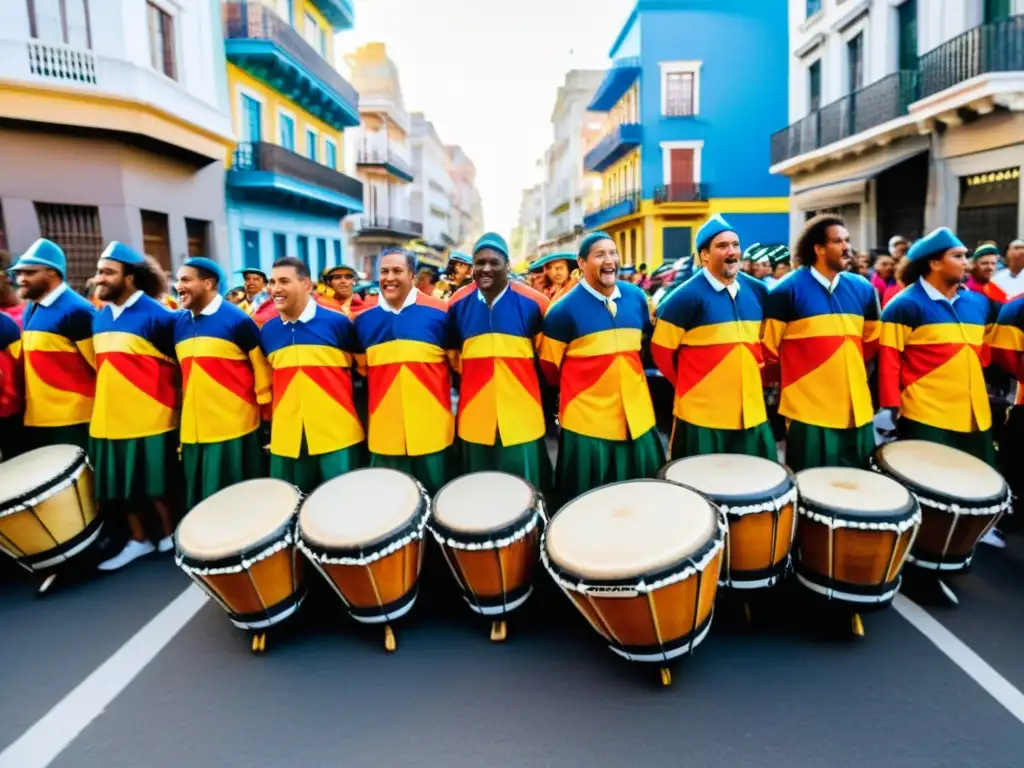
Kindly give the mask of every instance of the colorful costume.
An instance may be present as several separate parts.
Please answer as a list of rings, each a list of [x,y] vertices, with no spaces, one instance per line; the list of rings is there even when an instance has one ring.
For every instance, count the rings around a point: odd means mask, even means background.
[[[875,444],[872,423],[874,413],[865,364],[876,355],[879,332],[879,309],[876,291],[866,279],[852,273],[839,273],[830,282],[813,267],[800,267],[777,284],[767,295],[762,339],[768,364],[778,362],[781,376],[779,413],[788,420],[786,462],[794,471],[821,466],[849,466],[866,469]]]
[[[702,270],[669,296],[659,308],[652,341],[652,355],[660,371],[675,387],[674,421],[670,449],[671,458],[713,453],[742,453],[776,460],[777,454],[774,437],[766,415],[761,376],[763,357],[759,338],[767,289],[762,282],[741,273],[731,285],[725,286],[706,270]]]
[[[271,399],[271,371],[260,347],[260,333],[254,321],[241,309],[217,296],[197,315],[187,310],[178,314],[174,331],[175,350],[182,372],[181,453],[185,479],[186,509],[190,509],[204,499],[229,485],[266,475],[266,460],[261,433],[261,406],[269,407]]]
[[[1015,497],[1015,511],[1019,513],[1024,509],[1024,472],[1020,471],[1024,463],[1024,295],[1002,306],[988,339],[992,362],[1009,374],[1016,382],[1015,403],[1009,412],[999,445],[998,468],[1010,485]]]
[[[356,316],[355,327],[365,358],[359,362],[367,370],[369,389],[368,442],[371,466],[396,468],[416,477],[431,494],[436,493],[454,473],[454,417],[451,407],[451,375],[447,358],[447,303],[412,288],[400,310],[393,309],[383,298]]]
[[[584,280],[547,310],[540,353],[541,366],[550,383],[560,385],[560,441],[555,484],[565,502],[592,488],[612,482],[653,476],[665,461],[664,448],[656,429],[654,411],[641,357],[642,337],[653,330],[646,297],[641,288],[619,281],[611,298],[601,295]]]
[[[305,493],[311,493],[319,484],[352,470],[365,466],[365,434],[354,405],[352,376],[353,356],[358,348],[353,323],[340,312],[321,307],[311,297],[295,322],[286,322],[279,316],[268,321],[261,331],[261,347],[273,371],[273,407],[270,450],[270,476],[291,482]]]
[[[20,343],[21,331],[16,322],[8,314],[0,313],[0,461],[12,458],[22,451],[22,429],[24,401],[22,367],[15,357],[16,349]]]

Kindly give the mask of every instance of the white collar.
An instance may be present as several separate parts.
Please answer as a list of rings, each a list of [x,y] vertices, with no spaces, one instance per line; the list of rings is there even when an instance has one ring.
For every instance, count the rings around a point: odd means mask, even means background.
[[[117,320],[125,310],[137,303],[144,294],[141,290],[136,290],[121,306],[111,303],[109,304],[114,320]]]
[[[67,291],[68,287],[67,282],[62,282],[60,285],[38,301],[37,304],[46,307],[50,307],[63,293]]]
[[[317,308],[317,304],[313,297],[309,296],[306,306],[300,314],[295,322],[302,323],[309,323],[315,316]],[[281,317],[283,324],[292,324],[292,321],[288,321]]]
[[[494,300],[491,306],[495,305],[508,291],[512,282],[508,281],[503,289],[497,296]],[[479,288],[478,288],[476,292],[477,298],[483,303],[487,304],[487,300]]]
[[[222,305],[224,300],[218,293],[207,305],[199,314],[206,316],[210,316],[216,313]]]
[[[621,292],[617,282],[612,296],[606,296],[598,291],[589,284],[585,278],[581,278],[577,283],[593,296],[598,299],[601,303],[606,304],[611,301],[617,300],[621,298]]]
[[[702,270],[704,275],[717,294],[726,289],[730,295],[734,300],[741,287],[738,276],[730,285],[724,284],[714,276],[706,269]]]
[[[815,280],[827,290],[831,295],[838,285],[843,273],[839,272],[831,282],[813,266],[811,266],[810,271]]]
[[[379,298],[378,305],[385,311],[396,315],[408,307],[416,303],[420,291],[414,286],[408,294],[400,308],[394,309],[385,299],[382,294]]]
[[[919,278],[919,283],[930,299],[934,301],[945,301],[952,304],[959,299],[959,290],[951,299],[944,295],[923,278]]]

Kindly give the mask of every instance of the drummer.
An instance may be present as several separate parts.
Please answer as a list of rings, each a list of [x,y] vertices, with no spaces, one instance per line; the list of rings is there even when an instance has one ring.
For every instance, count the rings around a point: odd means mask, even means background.
[[[357,315],[355,322],[359,343],[366,355],[360,358],[360,367],[368,373],[370,411],[368,421],[370,466],[397,469],[413,476],[433,495],[453,476],[456,469],[453,448],[455,427],[451,404],[451,375],[447,355],[447,303],[420,291],[413,284],[417,257],[401,248],[387,248],[380,254],[379,265],[381,294],[377,303]]]
[[[226,280],[218,264],[206,257],[194,257],[185,261],[178,271],[177,289],[183,310],[177,315],[174,331],[175,352],[182,368],[181,447],[186,511],[222,489],[236,483],[266,476],[266,455],[261,430],[261,420],[270,421],[271,370],[260,348],[259,330],[254,320],[238,307],[225,301],[220,293],[226,289]]]
[[[665,460],[664,448],[656,427],[654,409],[644,373],[641,355],[642,338],[652,330],[647,298],[640,287],[617,280],[620,256],[610,235],[596,231],[582,239],[578,260],[583,279],[562,300],[551,304],[545,316],[540,358],[542,370],[553,385],[560,385],[560,441],[556,472],[556,487],[567,501],[587,490],[609,482],[653,476]]]
[[[273,399],[270,452],[270,476],[293,484],[304,493],[310,493],[320,484],[344,473],[365,466],[365,432],[357,414],[353,396],[352,367],[358,347],[353,324],[344,314],[318,305],[314,299],[312,278],[304,262],[293,257],[283,257],[273,264],[269,293],[279,313],[261,329],[261,348],[273,371]]]
[[[789,420],[786,438],[786,464],[794,471],[823,466],[847,466],[866,469],[875,446],[873,424],[874,410],[865,365],[877,352],[879,305],[876,291],[864,277],[843,270],[843,265],[852,255],[848,232],[841,218],[826,213],[808,220],[798,240],[795,255],[800,267],[768,292],[762,338],[767,364],[779,363],[782,383],[779,414]]]
[[[238,306],[251,316],[270,298],[267,290],[268,276],[259,268],[244,268],[238,271],[242,275],[244,282],[244,298]]]
[[[363,299],[355,293],[354,289],[356,276],[356,272],[353,267],[342,264],[325,269],[321,278],[330,290],[341,311],[351,320],[357,312],[363,308],[364,304]]]
[[[21,341],[21,331],[17,323],[7,314],[0,312],[0,461],[11,459],[23,450],[22,437],[23,408],[24,404],[22,370],[16,358]]]
[[[697,233],[697,247],[704,270],[669,295],[659,307],[651,345],[652,356],[659,370],[675,386],[674,421],[669,447],[671,459],[711,453],[737,453],[777,460],[775,440],[766,413],[760,372],[763,362],[759,338],[767,289],[762,282],[740,272],[740,238],[729,222],[716,213]]]
[[[907,287],[888,304],[883,312],[879,364],[879,395],[881,407],[892,410],[899,438],[929,440],[962,450],[994,465],[995,455],[991,432],[992,418],[983,369],[986,326],[996,321],[998,309],[987,297],[962,286],[967,264],[967,248],[948,228],[942,227],[913,243],[900,267],[900,281]]]
[[[509,258],[507,242],[499,234],[487,233],[478,240],[473,249],[473,281],[456,292],[449,301],[448,326],[452,365],[461,374],[457,430],[460,441],[463,472],[502,471],[522,477],[544,492],[551,492],[552,468],[544,438],[546,427],[536,366],[536,346],[539,342],[548,301],[540,292],[509,280]]]
[[[28,300],[23,322],[24,329],[19,352],[24,360],[25,390],[25,427],[26,449],[55,444],[73,444],[87,451],[95,387],[95,359],[92,336],[92,324],[96,309],[86,300],[69,287],[66,281],[66,256],[59,246],[47,239],[39,239],[10,269],[15,273],[21,297]]]
[[[113,513],[127,522],[130,538],[119,553],[98,565],[99,570],[115,571],[154,551],[165,553],[173,549],[174,516],[171,499],[178,487],[179,368],[174,354],[173,333],[176,315],[158,300],[166,284],[160,265],[116,240],[105,249],[98,262],[94,281],[99,299],[106,305],[93,319],[93,340],[97,364],[96,393],[90,426],[90,457],[94,467],[96,499],[107,516]],[[146,529],[147,517],[151,523],[159,541],[154,546]]]

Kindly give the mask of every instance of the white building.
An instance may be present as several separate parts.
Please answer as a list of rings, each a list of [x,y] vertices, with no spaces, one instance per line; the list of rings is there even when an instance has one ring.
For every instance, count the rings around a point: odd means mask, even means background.
[[[792,181],[791,231],[794,236],[807,218],[820,211],[839,211],[847,220],[856,248],[882,248],[892,234],[915,238],[939,225],[953,226],[968,245],[991,238],[1002,244],[1024,232],[1021,168],[1024,163],[1024,0],[790,0],[790,125],[771,137],[772,172],[786,175]]]
[[[459,145],[449,145],[447,149],[449,156],[449,174],[452,180],[451,221],[451,233],[458,249],[468,253],[477,240],[483,233],[483,219],[482,200],[476,185],[477,170],[474,163]]]
[[[546,219],[545,184],[539,183],[530,188],[523,190],[521,200],[519,215],[519,229],[521,233],[521,242],[522,256],[528,261],[534,261],[540,253],[540,246],[545,228]]]
[[[220,3],[215,0],[33,0],[0,1],[0,118],[6,122],[0,130],[0,247],[19,253],[42,235],[64,246],[69,260],[69,278],[77,288],[94,272],[96,260],[109,240],[117,239],[155,256],[169,271],[191,254],[201,254],[227,261],[224,160],[234,140],[229,113]]]
[[[443,251],[456,245],[453,233],[451,203],[453,182],[448,170],[449,160],[448,152],[432,123],[420,111],[411,114],[412,125],[411,138],[413,174],[415,178],[410,201],[412,217],[423,222],[423,241],[436,250]]]

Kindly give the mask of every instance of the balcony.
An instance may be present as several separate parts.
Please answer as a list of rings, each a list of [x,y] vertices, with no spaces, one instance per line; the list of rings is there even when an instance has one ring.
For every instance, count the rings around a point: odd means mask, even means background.
[[[375,237],[392,238],[398,240],[420,239],[423,235],[423,223],[387,215],[371,214],[364,214],[357,225],[358,237]]]
[[[336,32],[350,29],[354,26],[355,14],[352,0],[311,0],[313,4],[320,12]]]
[[[386,172],[403,181],[410,182],[414,181],[414,173],[410,163],[391,143],[364,141],[360,147],[356,161],[356,167],[362,169],[376,169]]]
[[[614,127],[584,158],[584,172],[600,172],[605,170],[632,150],[640,145],[642,140],[642,126],[638,123],[623,123]]]
[[[303,108],[337,130],[360,125],[358,95],[352,85],[309,45],[293,27],[267,7],[243,2],[226,2],[223,7],[225,34],[225,51],[228,60],[268,86],[283,94]]]
[[[920,82],[919,98],[924,99],[978,77],[995,73],[1024,72],[1024,15],[975,27],[924,54],[919,60]]]
[[[673,183],[666,185],[655,186],[654,201],[658,205],[676,203],[706,203],[708,199],[708,185],[699,183]]]
[[[585,229],[591,230],[597,229],[616,219],[631,215],[639,210],[641,195],[639,191],[633,191],[619,195],[605,198],[585,214],[583,222]]]
[[[588,107],[589,111],[607,112],[611,110],[639,77],[641,72],[641,63],[639,57],[628,57],[614,61],[612,68],[607,71],[603,80],[594,95]]]
[[[361,182],[335,170],[279,146],[262,142],[239,143],[233,154],[232,166],[227,175],[227,185],[234,195],[252,201],[338,218],[363,211],[363,186]]]

